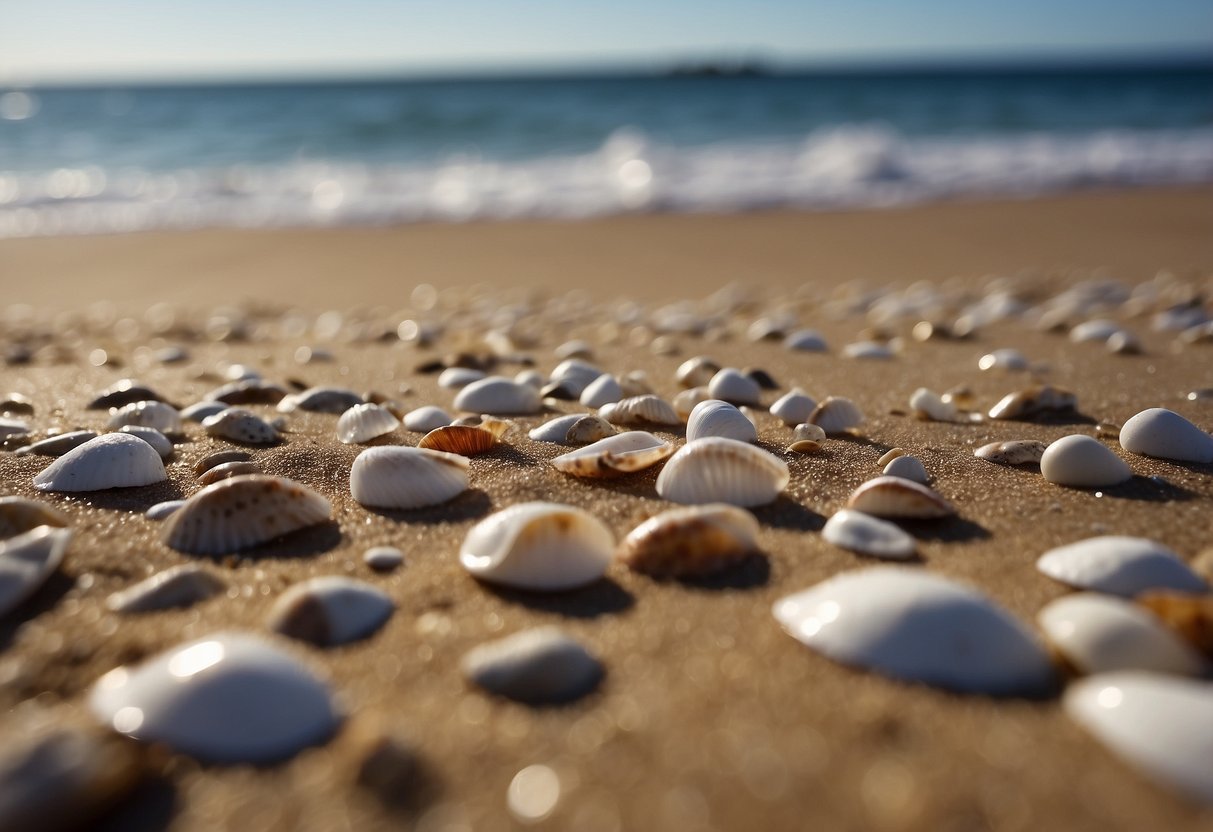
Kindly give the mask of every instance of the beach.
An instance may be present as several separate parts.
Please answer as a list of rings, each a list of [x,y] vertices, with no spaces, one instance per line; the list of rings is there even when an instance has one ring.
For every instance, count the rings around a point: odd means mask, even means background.
[[[86,722],[83,703],[93,682],[107,671],[220,629],[265,632],[266,611],[284,589],[308,577],[346,574],[383,588],[398,607],[385,626],[365,641],[332,648],[286,645],[330,680],[348,711],[347,727],[331,740],[276,766],[205,766],[169,752],[151,755],[148,778],[94,829],[513,829],[522,823],[506,809],[510,781],[525,766],[546,765],[559,777],[559,800],[535,829],[888,829],[1207,829],[1208,811],[1142,778],[1066,717],[1056,696],[1032,700],[959,695],[838,665],[789,638],[770,614],[774,601],[840,573],[879,563],[824,543],[819,530],[894,446],[920,457],[959,517],[911,523],[924,570],[971,583],[1026,622],[1068,590],[1033,567],[1045,549],[1101,533],[1152,537],[1191,561],[1208,548],[1213,468],[1133,456],[1104,439],[1133,468],[1133,481],[1097,493],[1047,484],[1036,470],[989,465],[972,452],[993,440],[1054,439],[1122,423],[1145,407],[1170,407],[1206,430],[1213,425],[1213,400],[1188,401],[1187,392],[1213,386],[1208,344],[1177,346],[1174,333],[1153,330],[1147,313],[1108,312],[1141,339],[1142,354],[1121,355],[1007,318],[980,326],[969,339],[915,341],[910,318],[837,317],[831,304],[867,289],[889,293],[924,282],[974,297],[1004,286],[1030,304],[1093,278],[1140,285],[1163,273],[1207,294],[1213,266],[1213,189],[1196,187],[1095,191],[1026,199],[962,199],[878,210],[625,215],[585,220],[476,221],[377,227],[184,230],[0,240],[6,348],[27,343],[32,360],[0,367],[0,390],[30,397],[35,428],[102,428],[106,415],[83,404],[118,378],[134,377],[184,406],[223,381],[223,367],[243,363],[272,380],[374,391],[406,408],[452,404],[453,394],[417,367],[460,350],[483,350],[483,326],[495,311],[531,304],[520,349],[547,373],[559,344],[581,337],[606,372],[643,371],[656,394],[673,398],[679,363],[702,353],[725,365],[766,370],[779,384],[763,404],[792,388],[854,399],[867,417],[854,436],[828,440],[818,454],[785,454],[791,430],[769,416],[758,421],[759,444],[787,459],[792,481],[778,501],[757,509],[762,556],[714,581],[660,581],[616,565],[586,589],[544,594],[495,589],[470,577],[458,564],[459,545],[476,521],[513,503],[547,499],[587,509],[620,537],[667,506],[654,491],[655,469],[603,484],[574,480],[547,464],[564,449],[526,438],[547,416],[522,416],[506,447],[471,460],[471,490],[443,506],[408,512],[373,512],[352,501],[347,481],[358,447],[339,444],[330,414],[291,413],[284,444],[251,452],[264,471],[301,481],[333,501],[333,524],[212,563],[165,547],[147,507],[197,491],[192,463],[226,444],[192,426],[168,463],[169,482],[94,495],[40,495],[31,484],[46,458],[0,453],[3,493],[45,499],[69,515],[76,532],[59,575],[0,626],[0,706],[12,731],[36,708],[62,708]],[[596,692],[563,707],[527,707],[469,687],[458,664],[473,646],[537,625],[558,624],[601,658],[606,675]],[[914,390],[967,387],[984,409],[1037,379],[1075,392],[1081,419],[965,424],[918,421],[907,411]],[[107,611],[104,599],[147,575],[191,560],[213,565],[233,591],[184,609],[130,616]],[[642,303],[645,313],[677,301],[701,301],[730,284],[744,301],[706,336],[667,332],[661,348],[620,302]],[[416,759],[396,802],[354,780],[356,730],[395,736]],[[757,318],[781,314],[820,331],[832,348],[827,354],[792,353],[775,340],[750,341],[745,328]],[[873,335],[904,340],[889,361],[846,360],[840,348]],[[1003,346],[1023,351],[1036,372],[980,372],[978,358]],[[385,575],[368,569],[361,553],[383,543],[403,549],[406,564]],[[447,328],[430,346],[400,340],[396,326],[406,318]],[[159,363],[153,351],[179,344],[189,355],[183,363]],[[385,443],[415,444],[421,435],[398,429]],[[300,364],[302,347],[333,356]]]

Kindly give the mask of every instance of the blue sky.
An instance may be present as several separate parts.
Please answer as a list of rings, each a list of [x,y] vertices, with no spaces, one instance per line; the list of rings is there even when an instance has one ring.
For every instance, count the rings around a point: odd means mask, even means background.
[[[0,0],[0,82],[122,77],[167,78],[215,76],[443,72],[613,64],[659,67],[687,58],[756,56],[778,63],[831,62],[913,57],[931,58],[1021,56],[1032,53],[1079,58],[1117,53],[1213,52],[1213,7],[1208,0],[1018,0],[991,4],[982,0],[743,0],[613,0],[418,2],[378,0],[298,0],[275,2],[245,0]]]

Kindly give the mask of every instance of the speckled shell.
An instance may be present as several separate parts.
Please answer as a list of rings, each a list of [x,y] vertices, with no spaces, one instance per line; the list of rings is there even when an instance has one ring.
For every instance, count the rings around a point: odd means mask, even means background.
[[[772,454],[753,445],[726,438],[710,437],[689,443],[673,456],[659,475],[656,486],[659,495],[674,502],[685,504],[702,504],[720,502],[747,508],[773,502],[789,482],[790,474],[786,463]]]
[[[377,404],[367,403],[353,406],[339,417],[337,425],[337,437],[343,444],[360,444],[390,433],[400,426],[399,420],[386,408]]]
[[[881,476],[864,483],[853,492],[847,503],[848,508],[878,517],[927,519],[947,517],[956,514],[954,507],[933,489],[919,483],[896,476]]]
[[[1012,440],[1003,442],[995,442],[980,447],[973,453],[976,457],[993,463],[1013,466],[1024,465],[1038,465],[1048,445],[1043,442],[1035,440]]]
[[[642,470],[655,464],[673,453],[673,445],[647,432],[641,431],[627,431],[603,439],[552,459],[551,465],[562,472],[576,477],[600,478],[613,477]]]
[[[396,606],[389,595],[371,584],[341,576],[321,576],[293,586],[276,600],[269,614],[268,625],[270,629],[281,634],[321,646],[336,646],[365,638],[375,632],[389,619]]]
[[[160,456],[148,443],[134,436],[122,433],[111,433],[94,438],[56,459],[34,478],[34,487],[42,491],[67,492],[86,492],[115,488],[143,486],[167,480],[167,474]]]
[[[207,486],[187,500],[185,505],[168,518],[163,536],[164,542],[173,549],[194,554],[218,555],[250,548],[312,525],[324,522],[331,517],[331,505],[327,499],[300,483],[281,477],[262,475],[247,475],[232,478]]]
[[[243,444],[254,445],[266,445],[275,443],[280,439],[277,430],[270,424],[252,412],[239,408],[232,407],[203,420],[202,425],[208,435]]]
[[[452,499],[468,489],[469,460],[464,456],[431,450],[398,446],[381,446],[364,450],[354,461],[350,476],[350,488],[354,499],[364,506],[394,509],[411,509],[440,504]]]
[[[461,548],[460,561],[467,571],[481,580],[529,590],[556,591],[585,585],[599,579],[611,562],[615,541],[609,529],[593,515],[575,507],[545,502],[532,502],[511,506],[484,519],[469,532]]]
[[[42,525],[0,542],[0,617],[6,615],[37,590],[62,561],[65,550],[72,537],[71,529]]]
[[[717,572],[741,561],[758,550],[757,537],[760,530],[758,522],[748,511],[726,504],[710,504],[670,510],[647,520],[627,535],[617,550],[617,558],[635,571],[659,577],[697,577]]]

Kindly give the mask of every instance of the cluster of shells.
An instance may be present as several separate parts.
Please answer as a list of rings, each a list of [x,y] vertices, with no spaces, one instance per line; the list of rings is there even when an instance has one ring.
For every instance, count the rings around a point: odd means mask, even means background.
[[[1205,306],[1164,275],[1130,289],[1102,279],[1075,282],[1059,294],[1032,298],[1009,279],[962,291],[921,285],[894,292],[844,286],[816,311],[828,319],[863,317],[867,329],[834,350],[820,332],[800,325],[808,301],[763,312],[744,290],[730,286],[700,304],[617,305],[605,316],[578,300],[481,304],[424,290],[409,317],[275,314],[225,309],[198,323],[165,306],[119,322],[101,311],[72,331],[78,340],[107,332],[125,342],[86,353],[98,373],[127,351],[132,366],[165,381],[166,391],[130,378],[57,406],[14,391],[1,404],[3,446],[32,473],[0,502],[0,616],[16,615],[52,574],[70,564],[74,522],[65,505],[122,488],[159,529],[162,545],[188,559],[109,595],[105,608],[121,616],[230,600],[224,559],[271,545],[289,551],[309,528],[361,521],[335,515],[332,502],[348,497],[366,512],[406,528],[429,512],[460,504],[475,517],[457,551],[424,553],[453,559],[476,581],[532,592],[570,592],[621,568],[660,580],[703,580],[761,558],[769,520],[785,507],[817,502],[819,473],[832,465],[831,446],[872,444],[870,467],[825,521],[820,538],[837,549],[899,564],[858,567],[776,601],[773,621],[805,646],[844,665],[967,694],[1049,697],[1061,689],[1070,716],[1148,776],[1204,801],[1213,801],[1213,688],[1198,680],[1213,668],[1213,595],[1186,559],[1155,540],[1104,534],[1039,554],[1039,573],[1079,592],[1045,606],[1034,628],[973,587],[936,574],[921,560],[921,540],[964,520],[965,492],[939,461],[950,449],[926,445],[919,454],[870,442],[865,428],[888,418],[939,422],[970,437],[964,455],[1096,497],[1133,479],[1136,460],[1166,460],[1189,469],[1213,463],[1213,436],[1176,411],[1213,396],[1197,389],[1145,408],[1120,426],[1086,418],[1077,396],[1050,381],[1050,367],[1011,348],[974,349],[973,376],[1002,378],[1001,394],[982,397],[963,384],[941,392],[908,384],[893,409],[814,387],[812,361],[898,362],[932,339],[977,340],[984,329],[1011,322],[1067,334],[1071,350],[1096,340],[1127,361],[1147,352],[1135,327],[1173,334],[1172,349],[1193,349],[1213,336]],[[329,740],[348,718],[317,653],[290,649],[288,638],[315,650],[370,639],[396,615],[397,602],[375,579],[404,565],[407,553],[382,545],[366,552],[367,577],[321,574],[281,592],[260,632],[221,630],[97,678],[85,707],[107,731],[212,763],[272,763]],[[459,665],[468,683],[496,696],[530,704],[572,700],[595,691],[607,671],[593,649],[556,626],[518,632],[469,652]],[[362,347],[389,341],[415,364],[406,382],[392,375],[390,391],[361,391],[264,376],[254,365],[227,363],[175,379],[192,366],[191,350],[308,337],[333,345],[297,351],[298,374],[312,375]],[[522,452],[539,459],[592,506],[594,489],[641,489],[647,508],[622,522],[570,504],[508,498],[481,510],[474,492]],[[339,487],[288,479],[267,469],[275,451],[320,441],[357,448]],[[69,364],[80,343],[54,339],[31,318],[10,326],[9,364]],[[717,360],[729,339],[776,342],[804,377],[788,380]],[[665,378],[605,359],[641,347],[678,366]],[[592,326],[591,338],[541,350],[544,326]],[[1098,427],[1046,441],[1030,428],[1037,422]],[[180,407],[168,397],[203,380],[214,386]],[[46,748],[6,749],[11,773]],[[103,773],[89,769],[74,781],[83,800]],[[28,812],[32,796],[3,811]],[[414,384],[437,397],[420,401]]]

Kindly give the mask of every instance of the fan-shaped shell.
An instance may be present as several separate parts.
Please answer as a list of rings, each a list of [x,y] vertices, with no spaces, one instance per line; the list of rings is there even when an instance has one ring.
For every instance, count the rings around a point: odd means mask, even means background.
[[[498,437],[491,431],[479,426],[459,425],[448,425],[429,432],[419,441],[417,448],[426,449],[469,457],[490,451],[500,443]]]
[[[552,591],[574,588],[595,581],[605,572],[611,561],[615,542],[611,531],[595,517],[575,507],[545,502],[532,502],[515,505],[491,515],[476,525],[468,534],[461,549],[460,560],[466,570],[481,580],[525,589]]]
[[[630,431],[610,436],[586,446],[554,458],[550,464],[564,473],[580,477],[598,478],[613,477],[642,470],[651,466],[673,453],[673,445],[647,432],[641,431]]]
[[[687,423],[686,434],[688,442],[708,437],[723,437],[751,443],[757,441],[757,434],[754,424],[736,407],[722,400],[710,399],[699,404],[694,408]]]
[[[736,440],[718,437],[709,437],[689,443],[673,456],[659,475],[656,486],[659,495],[674,502],[685,504],[702,504],[720,502],[742,507],[765,505],[775,500],[789,482],[790,474],[786,463],[763,449]]]
[[[127,425],[149,427],[157,430],[164,434],[179,434],[182,430],[181,418],[177,410],[164,402],[154,401],[139,401],[125,406],[112,413],[107,424],[110,429],[117,429]]]
[[[455,398],[454,405],[456,409],[467,412],[496,414],[501,415],[525,415],[539,412],[542,406],[540,395],[533,387],[499,376],[491,376],[472,383],[461,389]]]
[[[42,525],[0,542],[0,617],[4,616],[35,592],[58,567],[72,535],[71,529]]]
[[[335,646],[362,639],[377,631],[390,617],[396,605],[385,592],[368,583],[340,576],[321,576],[293,586],[277,599],[270,611],[268,625],[270,629],[287,636],[322,646]]]
[[[896,476],[881,476],[864,483],[853,492],[847,503],[848,508],[878,517],[891,518],[914,518],[923,519],[947,517],[956,514],[954,507],[933,489],[919,483]]]
[[[467,490],[470,461],[464,456],[431,450],[398,446],[381,446],[364,450],[354,461],[350,475],[350,487],[353,498],[364,506],[394,509],[411,509],[440,504],[452,499]]]
[[[330,519],[331,506],[328,500],[308,487],[286,478],[264,475],[245,475],[224,480],[206,487],[187,500],[185,505],[168,518],[163,537],[165,543],[173,549],[194,554],[215,555],[244,550]]]
[[[167,480],[167,474],[160,456],[148,443],[132,435],[121,433],[111,433],[94,438],[56,459],[45,469],[34,477],[34,487],[42,491],[69,492],[86,492],[114,488],[143,486]]]
[[[1048,444],[1037,440],[1011,440],[1003,442],[995,442],[980,447],[973,453],[976,457],[993,463],[1013,466],[1024,465],[1038,465]]]
[[[278,431],[270,424],[252,412],[239,408],[232,407],[202,421],[202,426],[208,435],[239,443],[253,445],[263,445],[276,443],[279,439]]]
[[[647,520],[629,533],[619,546],[616,556],[633,570],[655,576],[692,577],[705,575],[722,570],[748,557],[758,550],[759,523],[749,511],[726,504],[709,504],[670,510]]]
[[[339,441],[345,444],[359,444],[390,433],[400,426],[399,420],[386,408],[378,404],[367,403],[356,405],[343,413],[337,422],[337,434]]]
[[[0,497],[0,541],[31,530],[40,526],[65,527],[69,526],[68,518],[59,511],[51,506],[35,500],[17,496]]]
[[[845,432],[860,425],[864,420],[864,416],[861,410],[851,400],[844,397],[829,396],[817,406],[807,420],[808,423],[818,425],[828,436]]]
[[[656,395],[648,394],[629,398],[601,407],[598,415],[613,424],[620,425],[647,424],[672,426],[681,424],[681,420],[671,405]]]

